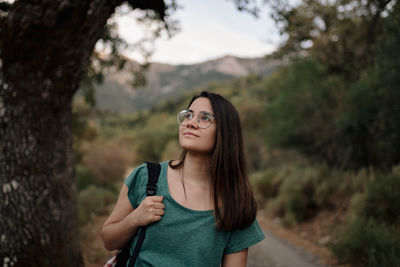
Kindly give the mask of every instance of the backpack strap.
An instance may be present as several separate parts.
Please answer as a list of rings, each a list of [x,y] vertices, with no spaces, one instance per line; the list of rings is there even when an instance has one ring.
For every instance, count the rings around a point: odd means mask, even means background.
[[[131,258],[129,265],[129,267],[133,267],[135,263],[142,244],[145,236],[146,227],[142,227],[135,247],[132,256],[130,254],[130,248],[133,241],[134,237],[126,244],[124,248],[119,251],[117,255],[117,260],[115,267],[126,267],[126,264],[129,258]],[[148,173],[148,182],[147,186],[146,191],[147,196],[151,196],[155,195],[161,167],[159,163],[146,162]]]
[[[159,163],[147,162],[148,176],[148,182],[147,186],[146,191],[147,196],[154,196],[156,192],[157,187],[157,183],[159,178],[161,167]],[[130,258],[129,267],[133,267],[135,263],[144,240],[147,227],[148,226],[143,226],[145,227],[142,227],[135,247],[131,257]]]
[[[158,181],[161,168],[160,164],[159,163],[147,162],[148,176],[148,182],[146,190],[147,196],[154,196],[156,192],[157,186]]]

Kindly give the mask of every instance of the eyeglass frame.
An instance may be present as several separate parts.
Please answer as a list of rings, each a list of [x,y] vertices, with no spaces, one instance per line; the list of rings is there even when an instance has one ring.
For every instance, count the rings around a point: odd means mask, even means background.
[[[206,129],[210,127],[215,120],[216,122],[216,116],[211,113],[207,111],[201,111],[197,113],[197,119],[195,121],[200,129]],[[202,114],[210,115],[212,118],[213,119],[208,126],[204,128],[199,126],[200,119],[199,115]],[[194,110],[191,110],[185,109],[187,110],[182,110],[178,113],[177,117],[177,121],[180,126],[187,126],[182,124],[186,119],[181,122],[180,122],[179,118],[181,113],[184,112],[189,112],[193,114],[193,117],[189,119],[189,121],[193,119],[196,115],[196,112],[192,111]]]

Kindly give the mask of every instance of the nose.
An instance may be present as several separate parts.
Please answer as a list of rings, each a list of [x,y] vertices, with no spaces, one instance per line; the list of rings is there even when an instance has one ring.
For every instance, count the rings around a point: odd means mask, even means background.
[[[187,121],[186,126],[187,127],[191,127],[196,128],[198,127],[197,118],[198,117],[194,116],[189,120]]]

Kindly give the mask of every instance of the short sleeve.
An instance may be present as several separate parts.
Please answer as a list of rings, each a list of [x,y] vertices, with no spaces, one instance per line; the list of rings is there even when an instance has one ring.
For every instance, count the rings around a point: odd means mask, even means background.
[[[234,230],[231,235],[228,242],[227,246],[225,247],[224,254],[229,254],[237,252],[247,248],[263,240],[265,237],[256,219],[254,222],[249,226],[243,229]]]
[[[146,196],[147,174],[147,168],[145,163],[144,163],[133,170],[130,174],[125,180],[125,184],[128,188],[128,198],[133,208],[135,209]]]

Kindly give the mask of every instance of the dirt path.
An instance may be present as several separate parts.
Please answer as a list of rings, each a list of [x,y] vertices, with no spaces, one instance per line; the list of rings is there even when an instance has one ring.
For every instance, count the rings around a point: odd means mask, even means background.
[[[295,245],[291,244],[272,233],[264,229],[264,233],[266,237],[263,241],[256,245],[250,248],[248,262],[247,266],[250,267],[318,267],[327,266],[322,264],[320,259],[316,256]]]
[[[263,230],[266,237],[266,239],[249,249],[248,267],[326,267],[330,266],[341,267],[349,267],[345,265],[339,265],[337,261],[332,255],[330,251],[327,247],[316,245],[315,243],[305,239],[295,232],[295,231],[284,228],[270,219],[261,216],[257,218]]]

